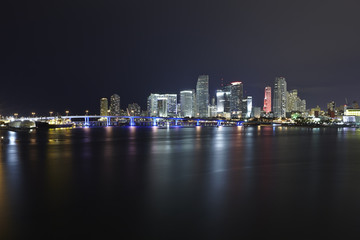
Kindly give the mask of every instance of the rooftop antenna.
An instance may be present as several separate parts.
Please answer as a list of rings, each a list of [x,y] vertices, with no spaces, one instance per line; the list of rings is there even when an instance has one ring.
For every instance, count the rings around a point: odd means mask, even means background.
[[[348,102],[346,97],[345,100],[345,104],[348,105]]]

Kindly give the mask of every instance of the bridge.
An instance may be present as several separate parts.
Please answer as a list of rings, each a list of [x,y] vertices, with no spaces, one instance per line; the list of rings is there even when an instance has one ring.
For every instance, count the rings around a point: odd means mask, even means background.
[[[89,115],[71,115],[73,116],[45,117],[33,117],[25,118],[23,119],[34,121],[43,121],[55,119],[57,118],[68,119],[73,122],[77,125],[84,126],[114,126],[119,125],[119,123],[127,124],[131,126],[135,126],[139,125],[146,126],[204,126],[220,126],[229,125],[238,126],[242,125],[243,121],[237,120],[212,119],[192,118],[163,117],[156,117],[134,116],[111,116]]]

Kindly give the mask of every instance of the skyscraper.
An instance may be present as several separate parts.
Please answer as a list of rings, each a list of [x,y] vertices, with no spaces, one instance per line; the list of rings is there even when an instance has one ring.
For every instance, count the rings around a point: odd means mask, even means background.
[[[120,96],[116,94],[113,94],[110,98],[110,115],[115,116],[119,116],[120,114]]]
[[[108,114],[108,99],[106,98],[101,98],[100,101],[100,115],[103,116],[107,116]]]
[[[200,75],[198,78],[197,84],[196,87],[196,96],[197,106],[198,112],[197,110],[198,117],[208,117],[209,94],[209,76],[207,75]]]
[[[284,77],[277,77],[275,78],[274,91],[273,108],[274,116],[278,118],[284,117],[286,116],[287,96],[287,85],[286,81]]]
[[[269,86],[265,87],[265,91],[264,102],[263,110],[267,115],[270,111],[271,113],[271,88],[272,87]]]
[[[241,116],[242,108],[243,90],[243,86],[242,82],[233,82],[232,81],[230,91],[231,89],[230,98],[230,107],[231,117],[234,118],[240,118]]]
[[[180,92],[180,102],[181,116],[184,117],[193,117],[194,115],[193,111],[194,109],[194,90],[185,90]]]

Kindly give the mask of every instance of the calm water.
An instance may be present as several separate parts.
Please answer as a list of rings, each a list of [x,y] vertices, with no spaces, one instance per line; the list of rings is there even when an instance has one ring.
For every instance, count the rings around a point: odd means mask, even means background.
[[[230,237],[248,239],[261,237],[287,237],[291,239],[317,239],[336,236],[347,239],[360,233],[360,131],[352,129],[329,129],[253,127],[229,127],[215,128],[209,127],[161,129],[157,128],[111,127],[40,131],[28,133],[12,132],[0,132],[4,136],[10,139],[10,144],[1,146],[0,171],[0,239],[37,237],[43,239],[63,239],[92,237],[121,239],[222,239]]]

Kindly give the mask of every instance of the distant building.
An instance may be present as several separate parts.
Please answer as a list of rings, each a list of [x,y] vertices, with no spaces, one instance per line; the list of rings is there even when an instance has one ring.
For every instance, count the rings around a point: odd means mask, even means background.
[[[106,98],[101,98],[100,101],[100,115],[103,116],[107,116],[108,114],[108,99]]]
[[[211,101],[211,103],[208,108],[208,116],[211,117],[216,117],[217,115],[217,106],[215,102],[215,97],[213,97]]]
[[[207,75],[200,75],[198,78],[197,84],[196,87],[196,92],[197,112],[198,117],[208,117],[209,94],[209,76]]]
[[[321,113],[321,108],[318,106],[314,108],[311,108],[310,112],[310,116],[317,117],[319,117]]]
[[[287,85],[286,81],[284,77],[276,77],[274,87],[274,92],[273,107],[274,117],[279,118],[285,117],[286,116],[287,108],[286,110],[287,104]]]
[[[267,87],[265,87],[265,91],[264,102],[263,111],[267,114],[271,112],[271,87],[269,86]]]
[[[332,117],[333,119],[335,116],[336,108],[335,101],[331,101],[331,102],[327,104],[327,110],[328,116]]]
[[[119,116],[120,114],[120,96],[116,94],[113,94],[110,98],[110,115],[115,116]]]
[[[255,118],[260,118],[261,114],[261,108],[259,107],[253,107],[252,116]]]
[[[175,117],[177,114],[177,94],[151,94],[148,98],[147,105],[147,109],[149,116],[156,117],[156,116],[161,117]]]
[[[252,103],[252,96],[248,96],[247,99],[247,105],[246,118],[250,118],[251,116],[253,106]]]
[[[224,112],[225,96],[225,91],[221,90],[217,90],[216,92],[217,104],[217,113],[220,114]]]
[[[141,107],[136,103],[131,103],[133,104],[128,104],[128,108],[127,111],[129,116],[141,116]]]
[[[194,115],[195,115],[193,111],[194,111],[195,95],[195,91],[193,90],[185,90],[180,92],[180,112],[182,117],[194,117]]]
[[[233,82],[232,81],[230,91],[231,89],[230,98],[230,107],[231,117],[234,118],[239,118],[241,117],[242,109],[243,90],[243,86],[242,82]]]
[[[353,109],[359,109],[360,108],[358,103],[355,101],[353,101],[352,106]]]
[[[298,111],[298,92],[295,88],[294,90],[289,90],[291,91],[287,92],[287,112],[293,112]]]
[[[360,109],[355,109],[353,108],[349,109],[351,108],[347,108],[344,113],[345,116],[355,116],[359,117],[360,115]]]

